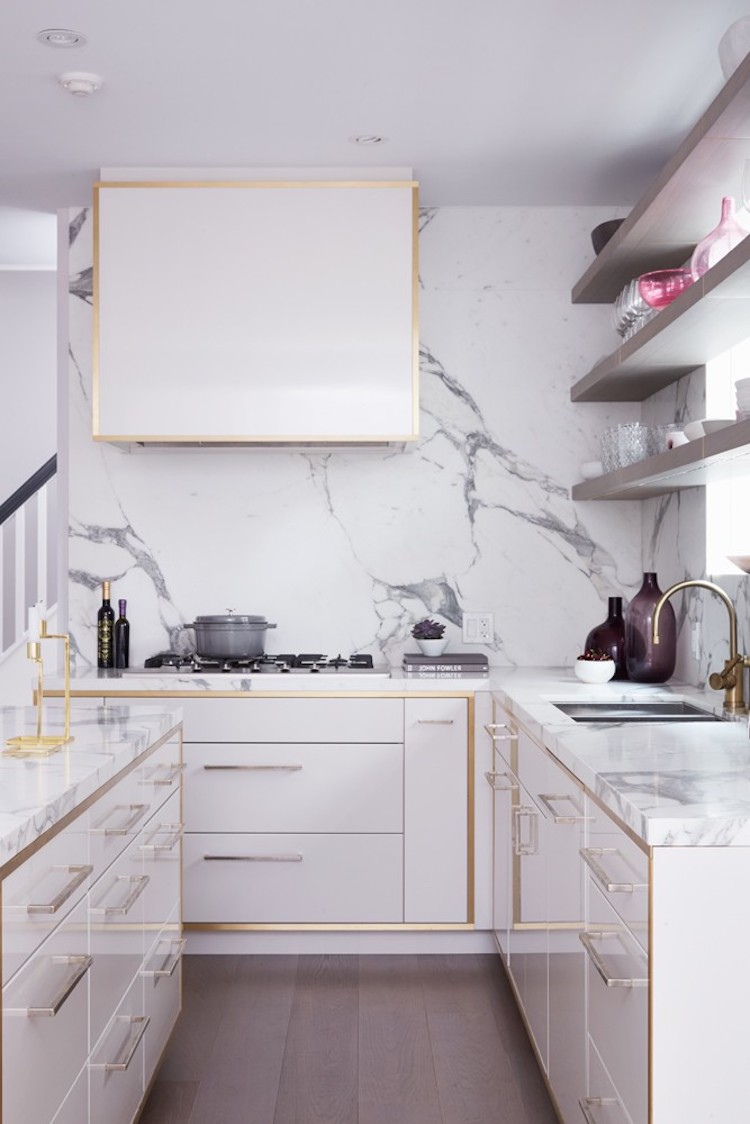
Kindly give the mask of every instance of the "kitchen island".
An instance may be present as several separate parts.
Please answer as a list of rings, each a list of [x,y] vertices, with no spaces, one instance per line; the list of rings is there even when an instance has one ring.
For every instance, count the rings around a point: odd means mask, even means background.
[[[0,877],[2,881],[2,1120],[8,1124],[36,1122],[130,1124],[144,1099],[180,1009],[181,733],[181,714],[178,707],[123,701],[108,707],[79,701],[71,708],[71,740],[46,756],[14,752],[0,754]],[[36,710],[4,707],[0,711],[2,747],[10,737],[36,735]],[[44,729],[49,736],[64,730],[64,705],[45,702]]]

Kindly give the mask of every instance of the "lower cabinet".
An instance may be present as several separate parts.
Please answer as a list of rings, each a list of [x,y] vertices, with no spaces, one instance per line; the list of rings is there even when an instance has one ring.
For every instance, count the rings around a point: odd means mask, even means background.
[[[130,1124],[135,1119],[179,1012],[181,957],[181,739],[178,733],[143,757],[122,779],[45,844],[8,876],[3,885],[3,944],[9,947],[4,962],[2,1045],[2,1120],[7,1124]]]
[[[590,864],[605,861],[611,874],[630,871],[624,910],[640,934],[647,932],[647,916],[641,925],[642,902],[634,906],[632,884],[638,884],[648,859],[588,798],[582,786],[495,701],[493,723],[487,727],[492,740],[494,769],[486,775],[493,792],[494,816],[493,924],[495,937],[560,1118],[567,1124],[616,1124],[644,1124],[647,1090],[648,954],[598,886]],[[598,1078],[600,1069],[608,1076],[605,1089]],[[616,891],[619,885],[604,874],[605,881]],[[602,1065],[592,1066],[592,1049]]]
[[[469,819],[471,756],[469,750],[469,701],[465,698],[348,698],[280,698],[187,700],[185,706],[185,923],[203,929],[229,924],[241,926],[306,925],[450,924],[470,922]]]

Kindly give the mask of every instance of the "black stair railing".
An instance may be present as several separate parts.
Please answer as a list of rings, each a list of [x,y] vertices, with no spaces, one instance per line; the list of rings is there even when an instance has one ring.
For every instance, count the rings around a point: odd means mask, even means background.
[[[0,505],[0,527],[5,522],[54,476],[57,470],[57,455],[55,454],[39,469],[34,473],[10,496]]]

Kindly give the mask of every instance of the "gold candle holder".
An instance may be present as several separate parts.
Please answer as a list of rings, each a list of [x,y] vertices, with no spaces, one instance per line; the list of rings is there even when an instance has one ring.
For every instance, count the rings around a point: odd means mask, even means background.
[[[27,642],[26,650],[28,658],[37,664],[37,686],[36,691],[37,727],[35,735],[20,735],[7,740],[4,754],[18,756],[48,756],[58,751],[65,745],[74,741],[74,737],[70,735],[70,642],[68,634],[48,634],[46,620],[39,621],[39,640]],[[64,734],[43,734],[43,669],[42,644],[43,640],[62,640],[64,645]]]

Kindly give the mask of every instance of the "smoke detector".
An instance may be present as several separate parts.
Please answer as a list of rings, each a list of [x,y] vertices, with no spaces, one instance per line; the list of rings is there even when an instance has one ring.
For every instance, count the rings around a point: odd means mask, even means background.
[[[67,91],[76,96],[83,97],[91,95],[101,87],[102,83],[101,77],[95,74],[86,72],[69,72],[59,76],[58,81]]]

